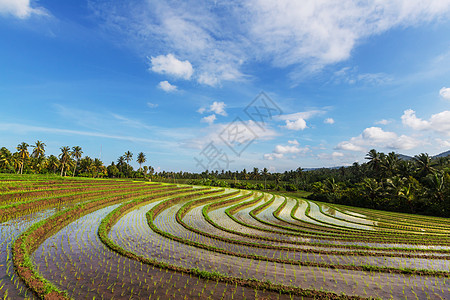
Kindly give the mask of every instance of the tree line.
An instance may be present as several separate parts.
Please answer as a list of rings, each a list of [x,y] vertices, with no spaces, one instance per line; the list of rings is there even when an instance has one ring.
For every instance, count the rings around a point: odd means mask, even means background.
[[[45,151],[46,144],[38,140],[32,145],[23,142],[18,145],[14,153],[5,147],[0,148],[0,172],[6,173],[31,174],[58,174],[61,176],[74,176],[100,178],[106,177],[125,178],[123,177],[136,178],[150,176],[154,173],[154,168],[150,166],[142,166],[147,160],[146,155],[142,152],[139,153],[136,160],[139,165],[139,169],[135,171],[130,164],[133,158],[133,153],[128,151],[118,158],[117,163],[112,162],[107,168],[100,159],[87,156],[83,156],[83,152],[81,146],[74,146],[71,148],[68,146],[61,147],[58,155],[53,155],[46,156]]]
[[[323,201],[362,207],[402,212],[426,214],[435,216],[450,217],[450,170],[449,157],[432,158],[425,152],[409,160],[400,159],[398,155],[393,152],[386,154],[372,149],[366,155],[367,163],[360,165],[355,163],[350,167],[329,173],[323,180],[314,183],[308,187],[313,193],[310,198]]]
[[[100,159],[84,156],[81,146],[61,147],[59,155],[45,155],[45,143],[38,140],[31,146],[24,142],[20,143],[12,154],[6,147],[0,148],[0,172],[19,173],[35,173],[46,174],[51,173],[68,176],[124,178],[149,178],[156,180],[226,187],[287,192],[302,190],[311,192],[310,199],[355,206],[403,212],[427,214],[446,217],[450,217],[450,162],[449,157],[432,158],[425,152],[409,160],[402,159],[394,152],[386,154],[372,149],[366,155],[367,162],[346,167],[305,170],[300,167],[283,173],[271,172],[266,168],[261,169],[254,167],[250,172],[245,169],[240,171],[224,170],[205,171],[197,173],[183,171],[175,172],[155,172],[154,167],[143,165],[148,160],[142,151],[135,157],[140,169],[136,170],[129,163],[133,161],[133,153],[128,151],[106,167]]]

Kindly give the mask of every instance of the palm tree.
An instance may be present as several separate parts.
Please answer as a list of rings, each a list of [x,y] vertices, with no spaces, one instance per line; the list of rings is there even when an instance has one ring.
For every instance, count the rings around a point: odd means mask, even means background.
[[[17,146],[16,149],[18,150],[20,161],[20,174],[22,174],[25,161],[30,157],[28,150],[29,145],[27,143],[23,142]]]
[[[93,173],[94,169],[94,162],[89,156],[85,156],[84,158],[80,160],[80,172],[91,174]]]
[[[146,162],[146,157],[144,153],[142,152],[140,152],[137,157],[137,162],[138,162],[140,166],[139,170],[141,170],[142,169],[141,165]]]
[[[124,157],[127,162],[128,165],[129,163],[132,159],[133,153],[129,152],[131,151],[126,151],[128,152],[125,152]]]
[[[0,150],[0,168],[8,168],[11,164],[12,155],[10,151],[5,147],[2,147]]]
[[[73,174],[73,178],[75,175],[77,166],[78,162],[78,161],[81,157],[83,152],[81,147],[79,146],[74,146],[73,148],[72,146],[72,150],[71,154],[72,158],[75,158],[75,164]]]
[[[96,177],[97,176],[99,172],[101,172],[103,168],[104,168],[103,163],[100,159],[96,158],[95,157],[93,164],[95,172],[94,177]]]
[[[57,157],[51,154],[47,161],[47,166],[49,170],[53,171],[54,174],[57,169],[58,169],[59,165],[59,161]]]
[[[266,178],[268,174],[268,170],[267,168],[263,168],[263,170],[261,172],[262,176],[263,174],[264,180],[264,189],[266,189]]]
[[[431,159],[428,154],[424,153],[420,153],[422,154],[414,156],[414,161],[416,166],[416,170],[418,174],[420,177],[424,177],[428,175],[429,174],[433,174],[435,173],[435,169],[431,166]]]
[[[259,177],[259,169],[255,167],[253,169],[252,175],[255,180]]]
[[[39,158],[43,156],[44,156],[45,152],[45,148],[46,144],[41,141],[37,140],[34,146],[32,146],[34,149],[32,153],[32,157],[35,158]]]
[[[65,146],[60,148],[61,152],[61,154],[59,155],[61,166],[61,175],[62,177],[63,173],[65,166],[70,158],[71,152],[70,153],[70,148],[69,146]]]
[[[384,156],[384,154],[376,151],[375,149],[371,149],[367,154],[365,158],[369,160],[368,164],[371,169],[378,175],[378,173],[380,169],[382,160]]]
[[[395,174],[400,160],[399,161],[398,155],[393,152],[391,152],[386,156],[382,157],[380,168],[383,172],[384,177],[390,177],[394,175]]]

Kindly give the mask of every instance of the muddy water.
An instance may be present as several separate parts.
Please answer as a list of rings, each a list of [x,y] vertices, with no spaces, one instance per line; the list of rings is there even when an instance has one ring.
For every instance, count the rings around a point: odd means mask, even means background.
[[[309,288],[331,290],[339,293],[354,294],[365,296],[378,296],[384,298],[395,298],[414,297],[414,292],[421,298],[426,298],[426,294],[431,295],[435,292],[443,297],[448,297],[450,292],[447,288],[448,282],[441,278],[413,277],[395,274],[379,273],[372,274],[368,272],[356,271],[335,270],[323,268],[304,267],[239,258],[234,256],[215,253],[166,239],[154,233],[145,224],[145,214],[152,206],[148,206],[136,210],[123,217],[120,222],[120,230],[116,230],[112,236],[119,244],[136,253],[147,257],[188,267],[194,267],[205,270],[214,270],[234,276],[253,277],[263,280],[270,280],[277,283],[289,284]],[[160,228],[174,233],[179,229],[170,218],[169,214],[161,214],[161,218],[157,218],[155,224]],[[187,233],[188,238],[194,238],[193,234]],[[140,241],[137,245],[135,241]]]
[[[217,299],[246,298],[255,298],[255,294],[261,297],[277,299],[278,295],[223,283],[205,280],[175,272],[152,267],[123,257],[111,251],[102,244],[97,235],[99,222],[118,205],[114,205],[97,211],[82,218],[68,225],[38,248],[34,255],[34,259],[37,264],[42,275],[54,283],[60,288],[68,291],[69,295],[76,299],[114,299],[181,299],[186,296],[190,299],[206,299],[210,297]],[[282,300],[289,296],[281,296]]]
[[[35,299],[35,297],[22,282],[15,273],[12,258],[11,247],[13,242],[18,236],[32,225],[64,209],[64,207],[60,207],[58,208],[53,208],[16,218],[0,224],[0,298],[19,299],[27,298],[28,299]]]

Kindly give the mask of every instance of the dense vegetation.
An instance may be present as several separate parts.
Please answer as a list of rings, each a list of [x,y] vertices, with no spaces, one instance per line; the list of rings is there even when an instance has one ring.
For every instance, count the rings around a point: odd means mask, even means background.
[[[130,163],[133,159],[133,153],[128,151],[106,167],[99,158],[82,157],[82,147],[76,146],[71,148],[67,146],[60,148],[61,154],[45,156],[45,144],[39,140],[31,146],[23,142],[16,147],[17,151],[12,153],[5,147],[0,149],[0,172],[6,173],[35,174],[58,174],[62,176],[124,178],[149,178],[157,181],[244,189],[286,192],[305,191],[311,192],[310,199],[356,206],[402,212],[425,214],[446,217],[450,216],[450,160],[446,157],[433,158],[423,153],[409,160],[402,159],[395,153],[384,154],[373,149],[366,155],[367,163],[360,164],[356,163],[348,167],[305,170],[299,167],[283,173],[271,173],[267,168],[237,171],[225,170],[205,171],[201,173],[155,171],[152,166],[141,166],[148,160],[143,152],[137,154],[138,170],[134,170]],[[30,154],[28,147],[33,149]]]

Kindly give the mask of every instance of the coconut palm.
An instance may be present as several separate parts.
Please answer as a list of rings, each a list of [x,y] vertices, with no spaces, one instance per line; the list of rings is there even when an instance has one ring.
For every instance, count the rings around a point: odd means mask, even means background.
[[[20,161],[20,174],[24,173],[23,172],[23,168],[26,160],[27,159],[30,157],[28,150],[29,145],[27,143],[23,142],[17,146],[16,149],[18,150]]]
[[[57,157],[53,155],[49,155],[51,156],[47,159],[47,168],[54,173],[55,173],[59,166],[59,161]]]
[[[141,165],[146,162],[146,157],[144,153],[142,152],[140,152],[137,157],[137,162],[138,162],[140,166],[139,170],[143,170],[142,169]]]
[[[431,166],[431,159],[428,154],[424,153],[420,153],[422,154],[414,156],[414,161],[416,166],[416,170],[418,174],[420,177],[424,177],[428,175],[429,174],[434,174],[436,170]]]
[[[45,155],[45,150],[46,144],[41,141],[38,140],[34,143],[36,144],[32,146],[34,149],[31,156],[34,158],[39,158]]]
[[[83,152],[81,147],[79,146],[74,146],[73,148],[72,146],[72,150],[71,154],[72,158],[75,158],[75,164],[73,174],[74,177],[75,175],[77,166],[78,162],[78,161],[81,157]]]
[[[64,169],[70,158],[71,152],[70,153],[70,148],[69,146],[65,146],[60,148],[61,152],[59,156],[60,161],[61,165],[61,176],[63,175]]]
[[[128,165],[131,160],[132,160],[133,154],[133,153],[129,151],[127,151],[126,153],[125,151],[124,158],[127,162]]]
[[[2,147],[0,150],[0,168],[8,168],[11,164],[12,155],[10,151],[5,147]]]
[[[255,167],[253,169],[252,176],[254,180],[257,180],[259,176],[259,169]]]
[[[85,156],[84,158],[80,160],[80,172],[90,174],[94,172],[94,162],[89,156]]]
[[[368,165],[376,174],[378,174],[381,167],[382,159],[383,161],[384,154],[376,151],[375,149],[371,149],[367,154],[365,158],[369,160]]]
[[[100,159],[96,158],[95,157],[93,164],[95,172],[94,177],[96,177],[102,170],[104,168],[103,163]]]
[[[391,177],[395,175],[400,159],[399,161],[398,155],[393,152],[392,152],[385,156],[383,157],[380,164],[380,169],[382,170],[384,177]]]

